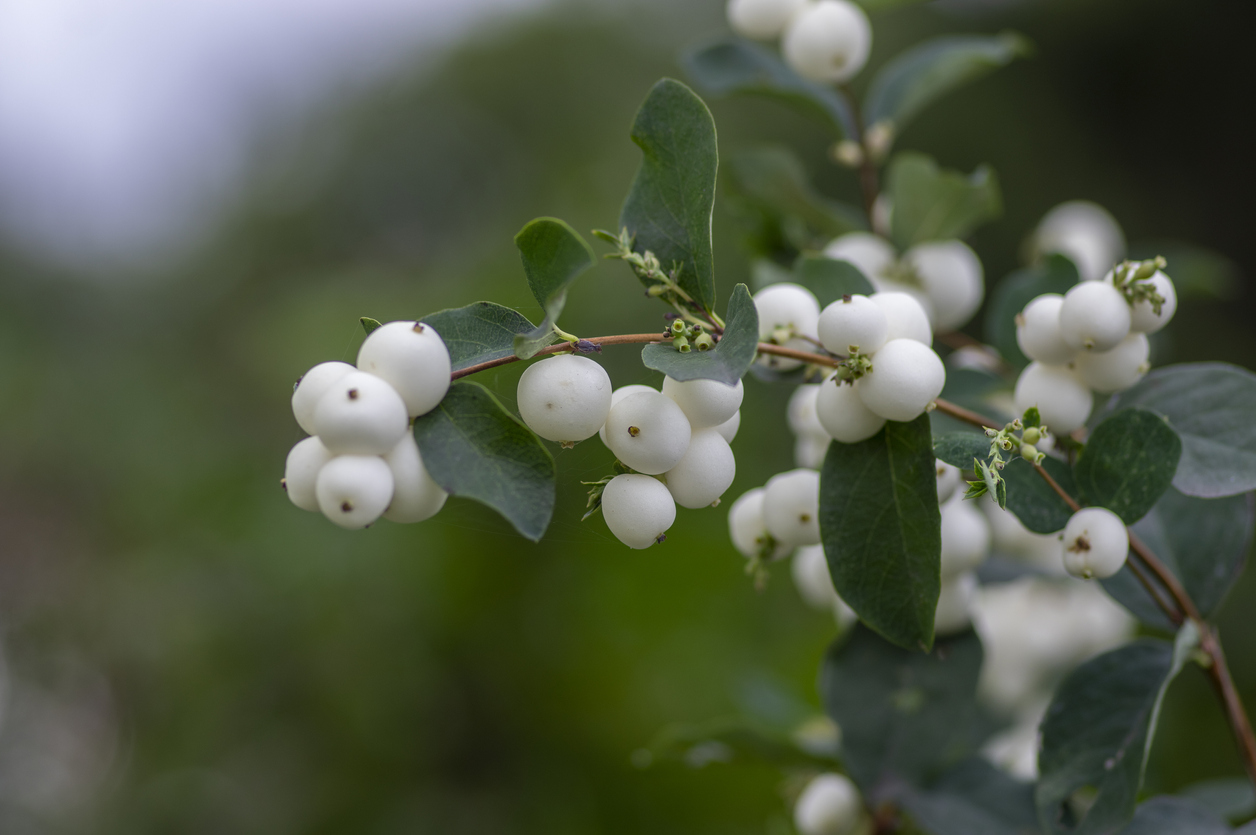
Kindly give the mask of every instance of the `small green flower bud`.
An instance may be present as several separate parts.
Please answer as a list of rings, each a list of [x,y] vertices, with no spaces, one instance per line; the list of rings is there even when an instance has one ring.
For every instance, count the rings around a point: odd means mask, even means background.
[[[673,345],[680,353],[689,353],[692,349],[691,344],[687,338],[683,336],[678,336],[673,341]]]
[[[1038,458],[1039,452],[1033,444],[1027,443],[1023,443],[1020,450],[1021,456],[1026,460],[1032,463],[1036,463]]]
[[[1022,437],[1023,442],[1027,445],[1032,445],[1038,443],[1041,438],[1041,433],[1039,429],[1035,427],[1031,427],[1024,430]]]
[[[686,328],[685,324],[680,318],[672,321],[671,328],[672,332],[678,336],[683,335]]]
[[[695,346],[700,352],[709,350],[715,346],[714,340],[709,334],[703,333],[698,336],[694,343]]]

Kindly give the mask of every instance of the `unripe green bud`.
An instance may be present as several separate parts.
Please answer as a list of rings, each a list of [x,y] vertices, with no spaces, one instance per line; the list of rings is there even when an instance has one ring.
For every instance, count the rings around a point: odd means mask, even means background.
[[[1029,443],[1023,443],[1020,450],[1021,456],[1026,460],[1032,463],[1036,462],[1039,453],[1035,446]]]
[[[671,331],[678,336],[683,335],[686,328],[686,326],[683,320],[677,319],[672,321],[671,327]]]
[[[1035,427],[1030,427],[1024,430],[1022,437],[1023,442],[1027,445],[1037,444],[1041,438],[1041,433],[1039,429]]]
[[[680,353],[689,353],[692,349],[691,344],[687,338],[683,336],[678,336],[673,341],[674,346]]]
[[[703,333],[697,337],[694,344],[698,351],[700,352],[709,350],[715,346],[714,340],[709,334]]]

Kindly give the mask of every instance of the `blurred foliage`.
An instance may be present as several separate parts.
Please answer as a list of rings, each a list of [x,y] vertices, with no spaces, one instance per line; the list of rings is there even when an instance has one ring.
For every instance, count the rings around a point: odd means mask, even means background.
[[[9,674],[0,748],[0,831],[20,833],[756,833],[785,830],[779,773],[764,765],[632,765],[663,726],[745,716],[770,724],[776,703],[819,705],[814,680],[833,622],[803,607],[783,571],[757,596],[728,540],[722,511],[682,511],[664,547],[629,553],[594,519],[581,525],[584,480],[609,471],[608,455],[594,442],[557,454],[561,481],[554,527],[540,546],[526,542],[489,511],[459,500],[426,524],[348,533],[290,506],[277,485],[285,452],[300,436],[287,406],[291,383],[313,363],[354,357],[364,315],[385,321],[491,298],[538,320],[511,237],[532,216],[560,216],[582,231],[613,224],[640,158],[627,133],[636,107],[659,76],[677,74],[680,48],[723,29],[720,1],[674,7],[567,5],[453,50],[439,65],[331,107],[309,127],[258,158],[256,182],[210,245],[176,270],[143,281],[85,282],[0,253],[0,606]],[[1067,198],[1095,198],[1118,216],[1132,241],[1178,239],[1219,250],[1239,265],[1221,272],[1232,301],[1185,300],[1158,361],[1213,359],[1256,365],[1245,213],[1255,174],[1246,133],[1232,129],[1233,97],[1256,88],[1243,37],[1222,0],[948,3],[876,12],[875,65],[928,35],[1016,29],[1036,44],[1036,53],[920,115],[897,141],[964,172],[989,162],[1004,188],[1005,215],[973,237],[991,282],[1015,269],[1022,238],[1046,209]],[[1170,693],[1149,776],[1152,793],[1240,771],[1229,736],[1203,676],[1188,670]],[[857,203],[852,173],[828,163],[825,131],[768,101],[712,101],[724,154],[776,140],[794,147],[824,198]],[[659,314],[624,265],[605,262],[572,289],[563,324],[587,335],[651,328]],[[734,496],[790,465],[792,441],[782,427],[786,390],[748,380]],[[1240,688],[1256,704],[1256,579],[1250,571],[1225,607],[1221,625]],[[715,260],[720,294],[750,276],[725,213],[717,211]],[[603,356],[616,384],[651,380],[633,348]],[[478,378],[510,404],[520,368],[512,367]]]

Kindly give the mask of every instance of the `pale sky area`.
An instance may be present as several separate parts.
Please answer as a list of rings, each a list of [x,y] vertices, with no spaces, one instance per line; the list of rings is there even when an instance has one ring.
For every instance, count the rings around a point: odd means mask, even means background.
[[[477,26],[495,24],[547,0],[0,0],[0,240],[34,256],[80,266],[147,261],[156,253],[176,254],[197,240],[244,176],[251,146],[269,125],[308,113],[330,90],[369,82],[418,54],[433,53]]]

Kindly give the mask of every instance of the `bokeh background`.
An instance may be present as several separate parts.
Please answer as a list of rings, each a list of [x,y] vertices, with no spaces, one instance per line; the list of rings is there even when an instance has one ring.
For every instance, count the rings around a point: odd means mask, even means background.
[[[581,230],[613,226],[640,156],[626,135],[637,104],[688,43],[724,30],[721,0],[250,2],[0,0],[0,619],[4,674],[0,710],[0,831],[7,833],[753,833],[786,831],[780,773],[768,766],[645,764],[639,752],[666,726],[738,716],[785,724],[816,709],[815,670],[835,624],[803,606],[784,571],[757,595],[727,539],[723,511],[683,511],[665,546],[630,553],[583,513],[583,479],[605,474],[610,458],[596,442],[558,453],[561,501],[549,537],[532,546],[484,508],[456,499],[431,522],[348,533],[291,506],[277,485],[286,451],[301,436],[287,406],[293,381],[313,363],[355,356],[363,314],[388,321],[490,298],[535,315],[511,238],[533,216],[559,215]],[[1090,198],[1112,209],[1132,241],[1190,240],[1232,258],[1238,279],[1226,297],[1184,301],[1161,359],[1256,363],[1250,243],[1256,176],[1248,125],[1256,84],[1247,28],[1225,0],[948,0],[875,13],[873,66],[932,33],[1020,30],[1036,44],[1036,54],[930,108],[900,140],[962,170],[990,162],[1004,185],[1005,215],[973,238],[992,282],[1019,265],[1023,239],[1046,209],[1065,199]],[[1204,677],[1190,671],[1173,688],[1149,773],[1158,792],[1242,770]],[[824,131],[766,101],[714,101],[722,152],[770,140],[792,144],[827,194],[854,199],[854,177],[826,161]],[[607,262],[575,287],[563,323],[583,334],[641,331],[659,322],[627,268]],[[733,496],[792,464],[783,390],[748,382]],[[1242,694],[1256,706],[1256,580],[1248,574],[1223,610],[1222,631]],[[715,224],[721,292],[748,276],[727,212]],[[616,384],[651,381],[630,348],[603,356]],[[505,368],[481,379],[510,403],[519,369]]]

